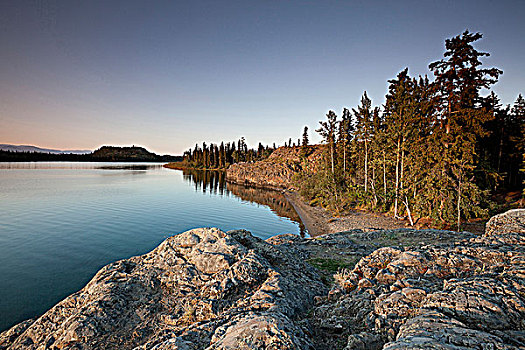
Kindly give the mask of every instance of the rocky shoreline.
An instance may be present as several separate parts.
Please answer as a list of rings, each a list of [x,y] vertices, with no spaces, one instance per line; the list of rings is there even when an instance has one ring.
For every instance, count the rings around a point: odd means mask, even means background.
[[[293,149],[278,149],[269,159],[253,163],[240,163],[232,165],[227,171],[218,170],[226,175],[225,180],[228,184],[228,188],[243,198],[249,197],[251,201],[259,202],[256,194],[244,195],[250,192],[265,191],[269,193],[274,193],[273,197],[284,197],[289,204],[279,204],[283,207],[289,207],[294,208],[278,215],[287,217],[302,223],[310,235],[314,237],[323,234],[359,229],[366,231],[401,228],[406,226],[406,222],[400,221],[385,215],[377,214],[365,211],[353,210],[342,216],[335,217],[322,207],[313,207],[304,201],[291,184],[291,179],[296,170],[300,167],[300,161],[297,150]],[[164,167],[189,173],[194,172],[213,172],[217,170],[207,170],[190,168],[180,165],[183,163],[168,163]],[[282,157],[289,157],[290,153],[294,156],[288,160],[288,165],[281,167],[274,165],[283,163]],[[274,204],[270,201],[260,204],[267,205],[275,211]],[[315,159],[318,155],[319,150],[315,149],[311,156]],[[283,176],[283,169],[288,169],[285,176]],[[265,170],[274,169],[270,172]]]
[[[292,177],[306,167],[308,167],[313,170],[320,166],[323,152],[323,146],[307,146],[309,155],[305,158],[301,158],[301,147],[281,147],[277,149],[266,159],[254,162],[234,163],[227,170],[227,180],[238,184],[277,190],[294,190]]]
[[[319,207],[313,207],[306,203],[296,191],[284,191],[285,196],[295,209],[309,233],[313,237],[329,233],[334,233],[358,229],[366,232],[371,231],[396,229],[406,227],[405,222],[384,215],[363,211],[353,210],[342,216],[336,217],[329,213],[326,209]]]
[[[217,229],[196,229],[169,238],[150,253],[113,263],[101,269],[83,289],[66,298],[39,318],[23,322],[0,334],[0,349],[382,349],[524,349],[525,343],[525,210],[513,210],[491,218],[483,236],[446,231],[401,229],[372,231],[356,230],[307,238],[291,235],[280,235],[264,241],[245,231],[223,232]]]
[[[384,229],[404,228],[406,223],[393,218],[364,211],[353,210],[340,217],[335,217],[323,208],[311,206],[302,199],[294,186],[293,177],[305,168],[314,170],[320,167],[324,148],[318,145],[308,146],[307,158],[301,156],[301,147],[281,147],[276,150],[266,159],[250,163],[237,163],[230,166],[226,172],[226,180],[230,183],[246,186],[267,189],[282,192],[294,208],[311,236],[357,229],[368,231]]]
[[[444,235],[446,231],[427,230],[413,231],[437,238],[434,243],[380,248],[359,260],[353,269],[345,269],[335,275],[336,283],[327,296],[319,299],[311,317],[315,329],[323,329],[315,339],[320,339],[319,347],[327,349],[456,349],[524,349],[525,343],[525,210],[513,210],[493,217],[487,224],[486,233],[480,237],[463,233],[454,238],[451,231],[450,241]]]
[[[243,231],[224,232],[212,228],[192,230],[167,239],[150,253],[113,263],[101,269],[84,288],[68,297],[37,319],[24,322],[0,334],[0,349],[193,349],[278,348],[289,349],[308,348],[312,343],[303,328],[294,322],[298,315],[311,306],[315,295],[323,294],[326,290],[315,269],[295,257]]]

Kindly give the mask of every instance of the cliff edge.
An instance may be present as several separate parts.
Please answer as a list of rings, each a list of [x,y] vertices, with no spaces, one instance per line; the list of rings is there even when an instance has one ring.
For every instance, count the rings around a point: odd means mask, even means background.
[[[292,178],[295,174],[299,172],[305,167],[309,166],[313,170],[318,168],[322,160],[323,146],[319,145],[306,146],[306,155],[302,156],[302,147],[279,147],[266,159],[250,163],[248,162],[232,164],[227,170],[227,181],[234,182],[243,185],[262,187],[273,189],[293,189]]]

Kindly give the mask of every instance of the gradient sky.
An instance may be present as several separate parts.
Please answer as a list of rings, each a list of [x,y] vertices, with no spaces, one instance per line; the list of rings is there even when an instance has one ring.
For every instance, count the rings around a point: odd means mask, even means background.
[[[525,1],[272,1],[256,0],[234,1],[88,1],[2,0],[0,7],[0,143],[29,144],[58,149],[94,149],[104,144],[119,145],[142,145],[155,152],[179,154],[197,142],[231,140],[245,136],[250,146],[257,142],[282,144],[290,137],[298,139],[305,124],[313,130],[330,108],[340,114],[343,106],[355,107],[366,89],[374,104],[383,104],[388,81],[407,66],[411,75],[428,74],[428,63],[442,58],[445,40],[461,33],[466,29],[485,34],[475,47],[492,55],[484,61],[486,67],[496,66],[505,72],[494,90],[505,104],[514,102],[519,93],[525,93]],[[311,135],[313,141],[319,141],[319,137]]]

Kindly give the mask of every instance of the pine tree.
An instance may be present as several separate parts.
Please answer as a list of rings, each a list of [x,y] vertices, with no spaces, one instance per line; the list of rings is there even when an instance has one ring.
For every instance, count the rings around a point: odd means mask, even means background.
[[[525,198],[525,100],[520,93],[512,108],[511,113],[513,120],[513,132],[510,139],[515,150],[512,156],[512,160],[514,164],[521,164],[516,175],[516,184],[521,184],[523,187],[522,192],[523,195],[522,200],[522,205]]]
[[[480,185],[487,187],[491,187],[495,190],[500,186],[510,186],[515,177],[518,169],[510,164],[512,156],[515,151],[511,141],[513,131],[520,126],[515,124],[509,105],[503,108],[499,99],[493,91],[491,94],[482,100],[482,107],[492,114],[493,118],[483,125],[487,132],[485,136],[478,140],[477,151],[480,155],[480,165],[484,170],[485,177]]]
[[[368,190],[368,173],[369,151],[369,144],[371,140],[372,124],[372,118],[371,101],[368,97],[366,91],[365,91],[361,99],[361,104],[359,105],[357,110],[353,109],[354,114],[356,119],[356,135],[355,135],[357,142],[363,144],[364,164],[364,191],[367,192]]]
[[[416,116],[416,104],[414,98],[414,81],[408,76],[408,68],[398,74],[396,79],[389,80],[389,91],[386,97],[385,112],[385,120],[387,137],[387,141],[395,154],[395,173],[394,196],[394,217],[398,217],[399,209],[399,201],[402,200],[402,193],[404,188],[405,172],[405,159],[408,149],[407,143],[414,131],[414,119]]]
[[[326,116],[328,121],[321,121],[319,122],[321,126],[316,130],[323,138],[323,140],[328,146],[328,150],[330,162],[331,173],[333,174],[335,173],[336,141],[336,134],[338,122],[337,120],[337,116],[334,111],[330,110]]]
[[[224,142],[221,142],[219,149],[219,167],[221,168],[225,168],[226,166],[226,154],[225,149]]]
[[[447,39],[445,43],[446,51],[444,55],[447,59],[431,63],[429,67],[436,77],[436,83],[440,89],[441,103],[443,107],[440,118],[442,126],[439,134],[443,144],[442,165],[443,172],[455,188],[457,225],[459,229],[462,211],[466,214],[471,209],[480,209],[475,202],[479,196],[480,190],[472,181],[477,162],[475,151],[477,139],[486,135],[483,125],[493,117],[491,113],[479,107],[482,101],[479,93],[482,88],[490,88],[497,80],[502,71],[496,68],[484,69],[478,68],[481,64],[479,58],[490,55],[488,53],[480,52],[473,47],[472,43],[480,39],[483,35],[479,33],[471,33],[467,30],[462,34],[451,39]]]
[[[262,159],[264,155],[265,151],[264,146],[259,142],[257,153],[257,157],[258,159]]]
[[[306,158],[308,155],[308,146],[309,142],[308,135],[308,128],[309,127],[305,126],[303,132],[302,138],[301,153],[301,157]]]
[[[386,176],[385,163],[384,165],[385,152],[383,145],[383,127],[384,129],[383,121],[383,117],[381,114],[379,107],[374,107],[372,115],[372,127],[370,149],[371,160],[370,162],[372,173],[370,184],[372,189],[373,201],[373,207],[377,207],[379,203],[379,193],[376,185],[380,182],[378,176],[381,168],[383,171],[383,178],[381,182],[383,182]],[[386,190],[383,183],[383,193],[385,198]]]
[[[340,145],[340,151],[339,153],[342,158],[343,173],[345,177],[348,164],[349,148],[353,137],[354,127],[352,121],[352,115],[349,109],[344,108],[342,114],[342,119],[339,125],[339,133],[338,138]]]

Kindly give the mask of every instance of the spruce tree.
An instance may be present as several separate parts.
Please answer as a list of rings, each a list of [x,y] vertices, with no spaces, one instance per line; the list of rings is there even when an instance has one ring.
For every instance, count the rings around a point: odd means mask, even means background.
[[[496,68],[482,69],[480,59],[490,54],[477,51],[472,44],[483,37],[481,33],[471,33],[467,30],[461,35],[446,40],[445,44],[446,50],[444,54],[445,59],[431,63],[429,67],[436,77],[436,83],[439,87],[442,107],[440,118],[442,127],[438,132],[443,144],[442,151],[442,169],[444,176],[448,176],[448,182],[455,188],[456,216],[458,231],[463,210],[465,217],[481,209],[476,203],[480,195],[480,188],[473,182],[476,168],[478,164],[475,152],[476,140],[486,135],[486,131],[483,126],[487,121],[493,118],[492,114],[485,109],[480,108],[482,99],[479,93],[482,88],[490,88],[497,80],[502,71]]]
[[[512,108],[511,113],[513,121],[513,125],[515,125],[512,130],[511,140],[514,150],[512,157],[512,162],[515,164],[521,164],[516,175],[516,185],[522,185],[522,195],[523,193],[522,202],[525,200],[525,100],[520,93]]]
[[[321,121],[319,122],[321,126],[316,130],[323,138],[323,140],[328,146],[328,150],[331,172],[333,175],[335,171],[336,143],[336,134],[338,122],[337,120],[337,116],[334,111],[330,110],[326,116],[328,121]]]
[[[364,160],[363,164],[364,174],[364,191],[367,192],[368,190],[368,179],[369,145],[371,140],[372,124],[372,116],[371,101],[368,97],[366,91],[365,91],[361,99],[361,104],[359,105],[357,110],[353,109],[356,121],[356,131],[355,136],[358,143],[363,145],[363,150]]]
[[[342,159],[343,174],[346,175],[346,171],[348,166],[348,161],[350,144],[352,140],[353,136],[354,128],[352,121],[352,115],[349,109],[344,108],[342,114],[342,119],[339,125],[339,133],[338,138],[340,146],[340,151],[339,153]]]
[[[301,157],[306,158],[308,155],[308,146],[309,142],[308,135],[308,128],[306,125],[303,130],[302,140],[301,151]]]
[[[387,140],[395,155],[395,165],[394,202],[394,217],[398,217],[399,209],[399,202],[403,200],[406,158],[409,140],[415,131],[414,126],[417,107],[414,98],[414,81],[408,76],[408,68],[398,74],[397,79],[389,80],[389,91],[386,97],[385,112],[385,120],[387,136]],[[407,199],[404,206],[408,206]]]
[[[225,168],[226,166],[226,154],[225,149],[224,142],[221,142],[219,150],[219,167],[221,168]]]
[[[379,107],[374,107],[372,115],[372,127],[370,147],[370,152],[371,158],[370,165],[372,170],[372,174],[370,184],[372,189],[373,201],[373,207],[377,207],[379,203],[379,198],[380,194],[377,185],[384,181],[386,174],[384,160],[385,152],[382,142],[384,133],[382,132],[384,127],[383,122],[383,117]],[[383,169],[383,177],[381,180],[380,173]],[[383,195],[386,191],[383,184]]]

